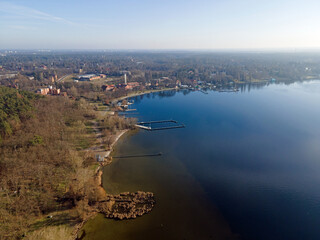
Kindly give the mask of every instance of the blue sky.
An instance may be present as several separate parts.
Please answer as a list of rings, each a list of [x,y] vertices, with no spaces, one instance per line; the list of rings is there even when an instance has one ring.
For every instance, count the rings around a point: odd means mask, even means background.
[[[18,0],[4,1],[0,0],[0,49],[160,49],[261,49],[284,48],[288,49],[301,48],[320,48],[320,1],[312,0],[268,0],[161,0],[157,1],[145,0],[57,0],[53,1],[39,0]]]

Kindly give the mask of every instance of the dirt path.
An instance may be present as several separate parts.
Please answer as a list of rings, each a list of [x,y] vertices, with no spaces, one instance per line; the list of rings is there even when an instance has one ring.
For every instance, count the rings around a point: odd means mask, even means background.
[[[95,145],[85,150],[89,151],[93,151],[95,154],[96,155],[101,155],[99,156],[103,157],[110,151],[106,151],[106,150],[103,145],[103,137],[102,130],[97,121],[93,121],[93,124],[92,129],[94,130],[96,138],[96,142]]]
[[[89,151],[93,151],[95,154],[96,155],[100,155],[101,157],[108,158],[111,153],[114,146],[123,134],[125,134],[128,130],[129,129],[124,130],[120,130],[113,136],[114,138],[112,143],[110,146],[110,150],[106,150],[104,146],[102,130],[97,121],[94,121],[92,127],[95,132],[96,137],[96,141],[95,145],[85,150]]]

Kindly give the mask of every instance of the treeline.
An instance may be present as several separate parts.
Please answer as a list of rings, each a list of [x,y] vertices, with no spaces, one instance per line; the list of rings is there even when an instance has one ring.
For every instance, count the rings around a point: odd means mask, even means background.
[[[0,57],[4,72],[19,72],[24,75],[29,76],[34,76],[38,82],[48,82],[53,75],[61,76],[72,73],[103,73],[109,76],[121,76],[124,70],[130,72],[129,76],[132,81],[149,82],[154,79],[165,77],[169,77],[173,83],[177,80],[187,84],[194,80],[200,80],[210,82],[217,84],[229,83],[230,81],[241,82],[248,82],[273,78],[284,81],[299,80],[307,77],[316,78],[320,75],[320,54],[316,53],[254,53],[228,52],[224,53],[212,52],[161,52],[157,53],[145,52],[115,52],[111,53],[101,52],[66,52],[62,53],[56,52],[54,53],[19,53]]]
[[[26,91],[19,91],[15,89],[0,86],[0,144],[2,139],[9,136],[20,126],[21,122],[31,117],[33,113],[34,108],[32,102],[33,100],[41,98],[40,96]]]

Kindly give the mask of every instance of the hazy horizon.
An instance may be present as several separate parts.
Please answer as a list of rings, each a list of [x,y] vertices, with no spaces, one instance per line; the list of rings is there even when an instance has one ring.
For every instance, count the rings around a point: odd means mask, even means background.
[[[136,48],[128,49],[123,48],[115,49],[82,49],[60,48],[29,48],[0,48],[0,51],[11,52],[35,52],[33,51],[42,52],[107,52],[105,53],[112,52],[132,52],[161,53],[320,53],[320,47],[318,48],[294,48],[290,49],[284,48],[272,48],[250,49],[242,48],[236,49],[222,49],[224,48],[218,49],[160,49],[144,49],[140,48],[140,49]]]
[[[21,0],[5,1],[0,1],[0,49],[39,49],[62,50],[136,50],[229,51],[295,51],[320,49],[320,32],[315,30],[320,29],[320,2],[314,0],[300,1],[302,0],[260,1],[246,0],[242,1],[230,0],[223,1],[217,0],[184,0],[154,2],[146,0],[131,1],[127,0],[109,1],[94,0],[89,2],[82,0],[76,1],[72,0],[66,1],[59,0],[52,2],[33,0],[25,1]]]

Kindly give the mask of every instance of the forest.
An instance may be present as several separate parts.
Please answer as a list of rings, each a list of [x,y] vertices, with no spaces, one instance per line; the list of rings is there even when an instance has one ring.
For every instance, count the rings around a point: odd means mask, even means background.
[[[31,117],[33,113],[34,108],[32,104],[32,101],[41,97],[40,95],[33,94],[29,92],[25,91],[17,91],[17,90],[1,86],[0,87],[0,143],[3,138],[10,136],[13,132],[19,125],[23,121]]]
[[[20,239],[29,232],[42,227],[34,223],[41,219],[51,212],[73,209],[72,213],[68,213],[64,221],[75,224],[81,221],[87,213],[85,209],[89,202],[96,198],[96,187],[91,178],[94,173],[95,160],[93,154],[89,151],[83,151],[94,143],[95,137],[90,127],[96,116],[90,105],[84,101],[77,101],[64,97],[41,97],[32,93],[17,90],[4,87],[0,87],[1,132],[2,140],[0,148],[0,239]]]

